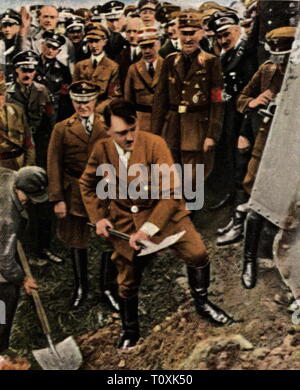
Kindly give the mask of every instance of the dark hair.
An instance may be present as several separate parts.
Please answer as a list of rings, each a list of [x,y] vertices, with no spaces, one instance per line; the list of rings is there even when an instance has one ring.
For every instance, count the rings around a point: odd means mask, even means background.
[[[119,117],[123,119],[126,123],[130,125],[135,123],[137,116],[135,108],[133,104],[129,101],[119,98],[121,99],[115,99],[110,102],[105,108],[103,114],[105,124],[109,129],[111,126],[111,116],[114,115]]]

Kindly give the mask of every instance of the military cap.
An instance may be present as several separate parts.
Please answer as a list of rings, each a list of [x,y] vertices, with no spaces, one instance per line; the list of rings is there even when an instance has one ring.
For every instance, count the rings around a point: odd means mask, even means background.
[[[91,81],[85,80],[81,80],[72,83],[69,88],[69,91],[71,99],[76,102],[84,102],[86,103],[94,99],[96,99],[100,92],[100,86],[97,84]]]
[[[178,28],[180,29],[188,27],[201,28],[201,19],[200,15],[197,11],[193,10],[183,10],[183,11],[179,13],[178,20]]]
[[[161,22],[160,23],[168,25],[169,24],[176,21],[177,16],[178,16],[181,9],[181,7],[165,2],[161,5],[161,6],[157,8],[155,17],[157,21]]]
[[[149,9],[155,11],[159,5],[158,1],[156,0],[140,0],[137,7],[139,12],[141,12],[143,10]]]
[[[292,43],[293,43],[296,31],[296,27],[286,26],[287,27],[282,27],[274,29],[269,32],[265,35],[265,40],[266,38],[267,45],[266,49],[272,54],[276,54],[280,55],[289,53],[291,51]]]
[[[4,95],[6,92],[6,86],[4,74],[3,72],[0,72],[0,95]]]
[[[90,19],[93,22],[99,22],[99,24],[102,20],[102,6],[100,5],[96,5],[98,6],[93,6],[91,9],[92,15]]]
[[[3,13],[0,18],[0,20],[1,24],[6,23],[21,25],[21,15],[17,12],[11,9],[9,9]]]
[[[15,187],[16,188],[23,191],[27,196],[30,200],[36,203],[42,203],[48,200],[48,191],[47,187],[48,183],[46,172],[43,168],[35,166],[29,166],[21,168],[17,171],[14,183]]]
[[[57,49],[64,45],[66,42],[66,40],[64,36],[60,34],[58,34],[52,31],[45,31],[42,36],[46,43],[48,43],[52,46]]]
[[[131,4],[131,5],[126,6],[124,10],[124,15],[128,17],[130,17],[134,15],[137,15],[137,6]]]
[[[240,25],[243,27],[249,27],[253,21],[253,19],[251,18],[244,18],[246,19],[242,19],[240,22]]]
[[[65,26],[66,32],[74,32],[83,31],[85,26],[85,24],[84,19],[78,16],[74,16],[73,18],[68,18],[66,21]]]
[[[208,22],[208,28],[212,31],[216,33],[225,30],[230,27],[238,25],[240,20],[237,14],[233,11],[228,11],[224,12],[220,11],[216,11],[211,17]]]
[[[107,39],[108,37],[108,32],[106,28],[102,25],[99,23],[89,23],[86,27],[86,39]]]
[[[39,58],[38,54],[31,50],[27,50],[20,52],[13,57],[12,62],[15,67],[25,67],[31,69],[35,69],[35,68],[38,63],[38,58]]]
[[[139,45],[144,45],[148,44],[153,43],[158,40],[159,40],[160,37],[157,28],[153,27],[143,27],[138,31],[138,35],[137,40]]]
[[[250,10],[257,6],[257,0],[245,0],[245,3],[244,4],[247,10]]]
[[[228,10],[228,8],[217,3],[213,1],[208,1],[201,3],[198,9],[199,12],[205,12],[209,10],[215,10],[224,11]]]
[[[125,4],[119,1],[109,1],[102,6],[102,11],[105,16],[105,17],[107,20],[118,19],[120,18],[122,14],[125,7]]]

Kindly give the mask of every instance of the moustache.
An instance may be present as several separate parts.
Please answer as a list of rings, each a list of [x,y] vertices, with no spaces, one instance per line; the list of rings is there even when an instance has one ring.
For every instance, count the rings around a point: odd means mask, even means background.
[[[24,76],[23,80],[26,81],[30,80],[30,77],[28,76]]]
[[[231,42],[226,42],[221,45],[223,47],[221,48],[227,49],[225,48],[229,47]]]

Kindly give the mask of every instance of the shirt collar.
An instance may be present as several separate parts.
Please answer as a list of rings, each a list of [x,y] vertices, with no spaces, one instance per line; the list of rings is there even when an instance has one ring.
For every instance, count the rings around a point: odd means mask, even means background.
[[[128,160],[131,154],[131,152],[129,151],[126,152],[119,144],[114,141],[113,142],[116,148],[119,155],[120,156],[125,156]]]
[[[105,54],[104,50],[100,55],[96,56],[95,55],[91,55],[91,57],[92,63],[95,59],[97,62],[98,65],[102,60],[105,55]]]
[[[152,63],[153,65],[154,71],[156,69],[157,61],[157,59]],[[150,63],[145,61],[146,67],[148,71],[149,67]]]

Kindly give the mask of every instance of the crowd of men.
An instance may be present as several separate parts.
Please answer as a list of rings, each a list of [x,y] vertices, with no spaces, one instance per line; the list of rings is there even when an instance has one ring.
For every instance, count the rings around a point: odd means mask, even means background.
[[[49,5],[23,7],[19,10],[7,9],[0,17],[0,71],[0,216],[0,299],[9,305],[7,325],[0,325],[0,352],[8,347],[9,333],[16,307],[19,288],[24,279],[16,261],[17,226],[12,217],[5,218],[9,212],[35,221],[36,257],[61,264],[64,260],[51,249],[51,241],[55,233],[70,250],[75,280],[71,309],[86,310],[89,290],[87,251],[91,237],[88,222],[95,224],[96,233],[111,240],[112,250],[100,254],[102,292],[114,309],[120,311],[123,329],[119,344],[120,349],[132,348],[139,340],[138,308],[138,294],[143,268],[137,254],[142,240],[159,242],[170,235],[187,231],[174,246],[177,255],[185,261],[191,290],[198,314],[220,325],[230,324],[235,320],[208,300],[209,274],[209,258],[204,244],[192,221],[195,212],[187,210],[183,200],[174,199],[109,199],[108,203],[96,196],[97,166],[110,163],[116,170],[139,163],[149,168],[153,164],[191,166],[193,170],[183,178],[185,184],[197,189],[198,164],[203,164],[206,183],[219,198],[217,204],[210,204],[211,211],[231,202],[233,211],[231,220],[217,231],[217,245],[227,245],[242,240],[246,221],[244,260],[242,282],[245,288],[254,288],[256,280],[256,263],[260,238],[270,258],[276,227],[254,212],[248,212],[247,206],[272,119],[268,107],[275,99],[280,90],[299,19],[299,2],[293,1],[246,0],[232,3],[230,8],[213,1],[202,2],[190,10],[171,3],[161,3],[156,0],[141,0],[129,5],[114,0],[88,9],[57,8]],[[130,235],[129,244],[108,234],[113,227]],[[25,279],[26,292],[37,286],[33,280]],[[176,182],[170,182],[171,195],[175,192]],[[147,192],[152,183],[146,183],[142,189]],[[118,286],[118,294],[114,293],[115,279]],[[46,191],[49,201],[44,201]]]

